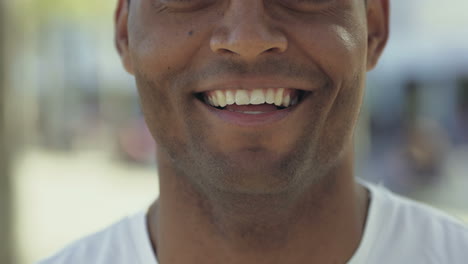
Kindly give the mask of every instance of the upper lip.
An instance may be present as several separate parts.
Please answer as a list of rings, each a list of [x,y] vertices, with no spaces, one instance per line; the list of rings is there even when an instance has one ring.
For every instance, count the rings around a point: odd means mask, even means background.
[[[195,93],[202,93],[217,90],[239,89],[250,90],[258,89],[279,88],[285,88],[301,90],[309,92],[312,92],[318,88],[306,81],[302,80],[289,79],[274,77],[254,77],[242,78],[224,77],[222,78],[202,80],[197,87],[198,87]]]

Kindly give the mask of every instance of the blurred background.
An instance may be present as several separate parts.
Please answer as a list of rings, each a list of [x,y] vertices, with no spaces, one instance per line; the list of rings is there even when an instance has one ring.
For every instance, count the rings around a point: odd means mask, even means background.
[[[113,43],[113,13],[116,0],[13,0],[0,0],[0,264],[27,264],[49,255],[74,239],[98,230],[129,214],[145,209],[159,193],[154,161],[154,144],[142,119],[133,80],[122,68]],[[387,48],[377,69],[369,74],[367,93],[359,126],[356,132],[357,160],[356,174],[361,178],[381,184],[398,193],[433,205],[468,222],[468,21],[466,0],[451,0],[448,6],[437,0],[392,1],[392,32]]]

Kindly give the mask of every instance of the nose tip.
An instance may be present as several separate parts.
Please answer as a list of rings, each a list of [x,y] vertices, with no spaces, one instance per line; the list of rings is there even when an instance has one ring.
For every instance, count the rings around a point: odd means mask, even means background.
[[[212,51],[218,54],[228,54],[235,55],[247,60],[252,60],[259,56],[264,54],[275,53],[280,53],[284,52],[287,48],[287,44],[283,37],[278,37],[273,39],[271,36],[270,38],[255,36],[245,37],[235,36],[231,35],[225,39],[212,39],[211,43],[211,47]]]
[[[281,32],[268,28],[268,26],[257,21],[251,23],[241,22],[232,28],[226,27],[215,32],[210,42],[211,49],[214,53],[222,55],[232,55],[240,57],[245,60],[252,60],[261,55],[268,54],[283,53],[287,48],[287,39]]]

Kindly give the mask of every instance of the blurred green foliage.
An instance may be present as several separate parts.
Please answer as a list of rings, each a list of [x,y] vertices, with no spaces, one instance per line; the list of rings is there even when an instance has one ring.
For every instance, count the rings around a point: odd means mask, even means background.
[[[41,19],[45,20],[52,19],[56,19],[79,20],[83,22],[83,19],[92,21],[101,20],[110,20],[112,17],[112,13],[117,3],[117,0],[15,0],[10,3],[12,9],[20,11],[18,15],[25,19]]]

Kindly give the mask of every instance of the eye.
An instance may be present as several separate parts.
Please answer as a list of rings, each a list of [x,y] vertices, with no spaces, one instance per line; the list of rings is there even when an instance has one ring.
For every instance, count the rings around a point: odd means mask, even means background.
[[[204,8],[211,4],[215,2],[217,0],[159,0],[162,4],[171,9],[179,11],[193,11]]]
[[[328,7],[332,4],[336,2],[336,0],[280,0],[281,4],[293,10],[306,12],[311,11],[315,11]]]

